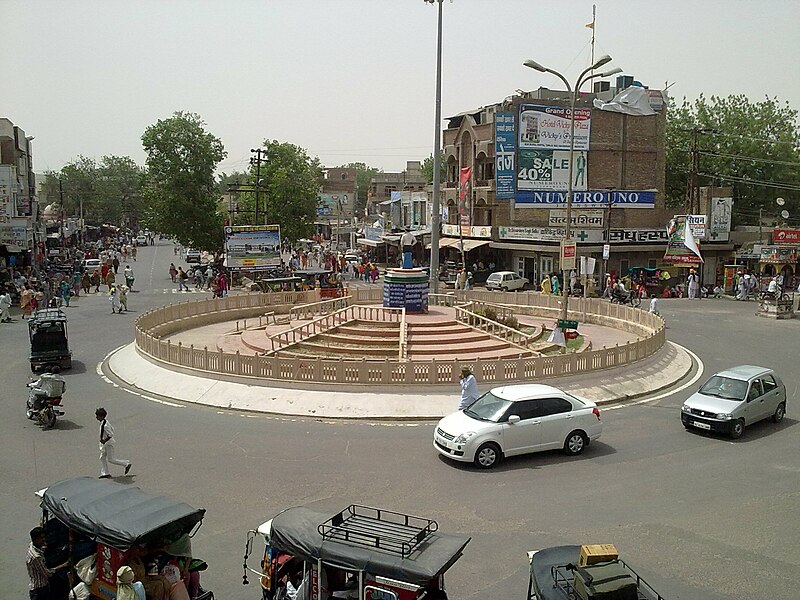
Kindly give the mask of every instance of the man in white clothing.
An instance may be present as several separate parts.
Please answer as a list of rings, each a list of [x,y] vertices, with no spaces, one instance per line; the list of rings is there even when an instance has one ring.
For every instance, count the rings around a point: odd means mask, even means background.
[[[101,407],[96,410],[96,418],[100,423],[100,430],[99,443],[101,467],[101,473],[100,478],[111,478],[109,471],[109,463],[124,467],[124,474],[127,476],[131,468],[131,462],[128,460],[114,458],[114,447],[115,443],[114,432],[114,428],[107,419],[107,411]]]
[[[464,410],[478,398],[479,392],[476,379],[472,373],[471,368],[464,366],[461,370],[461,376],[460,380],[461,390],[461,396],[459,406],[459,410]]]
[[[10,308],[12,303],[11,295],[7,292],[3,292],[5,293],[0,294],[0,322],[11,322],[10,312]]]
[[[688,295],[689,298],[698,298],[698,291],[699,279],[697,274],[694,269],[690,269],[690,272],[687,279]]]

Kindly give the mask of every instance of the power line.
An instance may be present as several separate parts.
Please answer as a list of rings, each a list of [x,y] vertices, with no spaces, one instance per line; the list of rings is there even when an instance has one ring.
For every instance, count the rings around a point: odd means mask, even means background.
[[[724,133],[713,129],[701,129],[699,133],[705,134],[749,140],[775,144],[790,144],[794,145],[797,143],[793,140],[781,140],[765,138],[759,138],[755,137]]]
[[[743,183],[745,184],[794,191],[800,191],[800,184],[793,184],[778,182],[726,175],[702,172],[698,172],[698,175],[700,175],[712,178],[721,179]]]
[[[740,155],[730,154],[713,151],[704,151],[702,150],[698,152],[702,155],[735,159],[740,160],[745,160],[755,162],[761,162],[793,166],[800,166],[800,162],[790,161],[784,161],[766,158],[751,157]]]

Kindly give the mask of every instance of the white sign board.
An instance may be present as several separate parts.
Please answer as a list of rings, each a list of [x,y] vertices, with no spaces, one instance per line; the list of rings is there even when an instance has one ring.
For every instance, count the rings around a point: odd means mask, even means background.
[[[586,228],[602,228],[604,219],[604,210],[571,210],[571,223],[573,228],[577,227]],[[566,223],[566,210],[557,209],[555,210],[550,210],[548,225],[551,227],[563,227]]]
[[[712,197],[711,202],[711,217],[709,225],[709,239],[712,241],[728,241],[730,236],[732,215],[733,199],[729,197],[722,198]]]

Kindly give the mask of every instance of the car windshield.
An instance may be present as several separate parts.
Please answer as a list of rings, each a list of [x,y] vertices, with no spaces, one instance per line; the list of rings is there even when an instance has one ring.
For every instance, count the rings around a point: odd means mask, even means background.
[[[505,414],[507,409],[512,403],[494,395],[489,391],[479,398],[464,411],[464,414],[476,419],[489,422],[498,422],[501,417]]]
[[[747,382],[745,381],[715,375],[710,379],[700,388],[699,393],[708,396],[718,397],[723,399],[739,401],[744,400],[747,392]]]

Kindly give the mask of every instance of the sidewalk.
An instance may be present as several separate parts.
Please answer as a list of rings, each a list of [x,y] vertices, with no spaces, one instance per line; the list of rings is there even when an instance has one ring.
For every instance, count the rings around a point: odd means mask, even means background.
[[[362,419],[437,419],[456,410],[460,392],[458,385],[434,387],[430,392],[415,388],[393,393],[382,393],[359,391],[333,391],[303,390],[296,387],[282,387],[236,383],[176,372],[157,365],[142,357],[132,343],[111,354],[106,366],[126,387],[145,394],[151,394],[180,401],[230,409],[306,417]],[[598,371],[578,376],[537,381],[578,394],[601,404],[623,401],[651,394],[674,384],[691,372],[694,363],[688,353],[676,344],[668,343],[652,357],[618,369]],[[485,392],[488,386],[483,385],[479,388]]]

